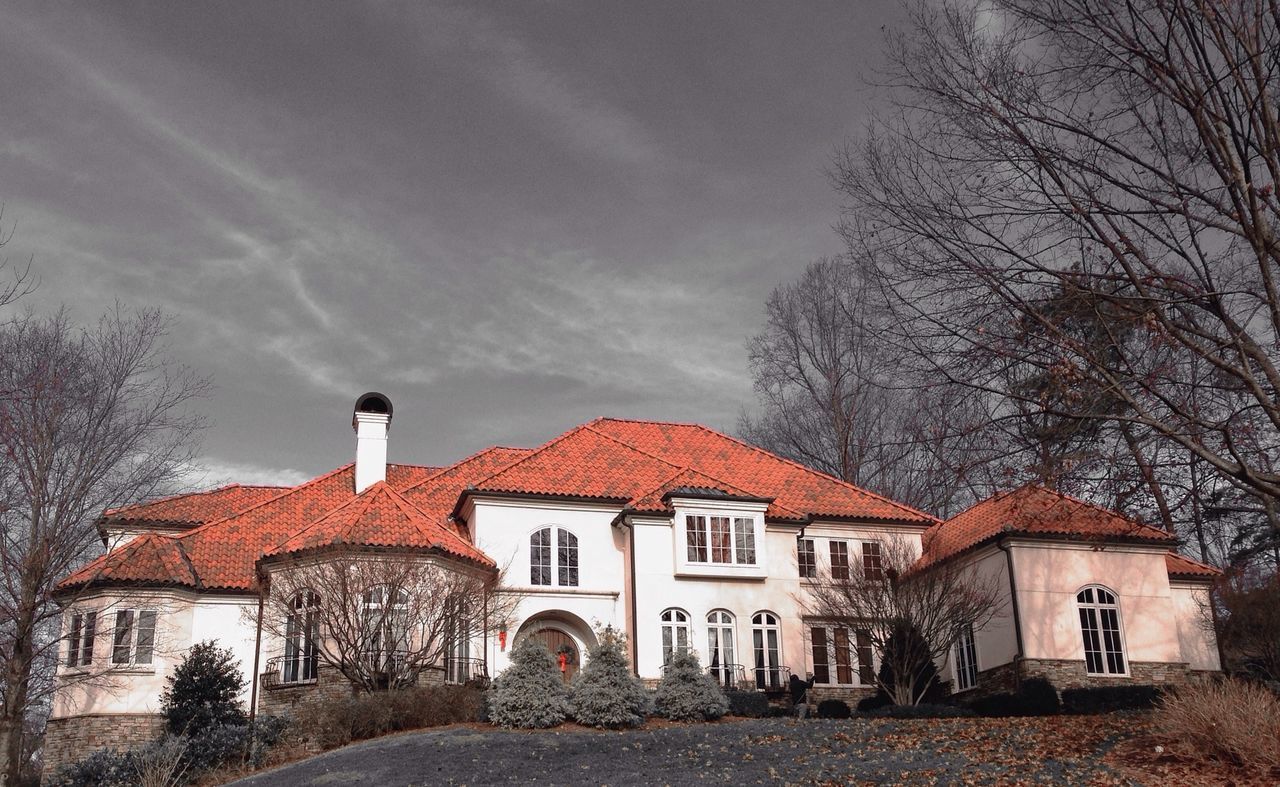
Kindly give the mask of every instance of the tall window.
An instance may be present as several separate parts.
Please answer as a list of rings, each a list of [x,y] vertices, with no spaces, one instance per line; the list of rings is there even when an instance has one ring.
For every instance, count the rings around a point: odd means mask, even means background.
[[[408,649],[407,612],[408,594],[402,587],[393,590],[385,586],[378,586],[366,591],[364,598],[364,631],[366,656],[372,668],[379,671],[393,672]]]
[[[873,651],[869,632],[862,630],[851,630],[845,626],[817,627],[811,628],[811,647],[815,683],[854,685],[874,685]]]
[[[445,669],[446,675],[446,682],[458,684],[465,683],[473,678],[472,671],[470,644],[471,630],[470,620],[456,619],[450,622],[448,637]]]
[[[848,546],[847,542],[841,541],[829,541],[831,560],[831,576],[833,580],[847,580],[850,578],[849,569],[849,563]]]
[[[661,615],[662,647],[664,665],[668,664],[676,653],[683,653],[688,652],[691,638],[690,631],[689,616],[684,610],[672,608],[664,611]]]
[[[817,572],[816,557],[814,543],[813,539],[798,539],[798,556],[799,574],[801,578],[817,578]]]
[[[1087,672],[1091,674],[1127,674],[1125,661],[1118,604],[1114,594],[1101,586],[1090,586],[1079,591],[1077,596]]]
[[[285,657],[281,679],[286,683],[295,683],[313,681],[317,678],[317,648],[319,601],[318,595],[310,591],[302,591],[295,595],[290,602],[290,611],[286,620],[285,641]]]
[[[954,646],[955,686],[955,691],[963,691],[976,687],[978,670],[973,629],[971,625],[965,625],[961,630],[960,634]]]
[[[864,577],[869,580],[884,580],[884,575],[881,548],[881,544],[875,541],[861,542],[863,570]]]
[[[754,519],[746,517],[687,515],[685,521],[687,558],[688,562],[697,563],[756,565],[756,555]]]
[[[578,539],[574,534],[562,528],[548,526],[535,531],[530,537],[530,584],[541,585],[577,586],[579,582]],[[555,545],[555,558],[553,562],[553,541]]]
[[[66,665],[70,667],[89,666],[92,662],[96,630],[96,612],[91,610],[73,613],[70,618],[67,639],[68,643]]]
[[[155,639],[156,612],[152,610],[117,610],[112,642],[112,665],[152,665]]]
[[[780,634],[777,616],[769,612],[757,612],[752,618],[753,664],[757,688],[782,688],[783,682],[780,667]]]
[[[717,610],[710,613],[707,618],[708,630],[708,642],[707,661],[710,671],[724,687],[735,687],[736,676],[733,674],[736,667],[734,633],[734,618],[728,611]]]

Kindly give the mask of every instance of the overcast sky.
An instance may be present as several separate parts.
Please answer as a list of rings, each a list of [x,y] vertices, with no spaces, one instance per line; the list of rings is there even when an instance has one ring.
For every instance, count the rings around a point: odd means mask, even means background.
[[[369,3],[5,3],[0,22],[0,191],[11,261],[33,255],[41,286],[26,302],[40,311],[64,302],[86,321],[112,302],[160,306],[176,318],[172,354],[213,377],[217,390],[201,405],[213,423],[202,443],[209,480],[298,481],[354,458],[350,413],[355,395],[373,388],[395,403],[391,461],[445,464],[490,444],[533,445],[599,415],[693,421],[732,431],[740,409],[753,404],[745,343],[762,325],[765,296],[815,257],[841,251],[833,230],[839,203],[823,172],[835,146],[863,129],[876,94],[867,84],[882,56],[882,26],[897,21],[893,3],[772,4],[537,3],[485,4]]]

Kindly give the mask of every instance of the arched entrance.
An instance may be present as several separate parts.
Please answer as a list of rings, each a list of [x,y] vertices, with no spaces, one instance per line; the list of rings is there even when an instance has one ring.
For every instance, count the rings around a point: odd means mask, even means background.
[[[570,681],[582,667],[586,650],[596,645],[596,638],[590,627],[578,616],[562,610],[552,610],[538,613],[527,619],[520,627],[516,637],[516,643],[530,636],[542,642],[556,659],[566,682]]]

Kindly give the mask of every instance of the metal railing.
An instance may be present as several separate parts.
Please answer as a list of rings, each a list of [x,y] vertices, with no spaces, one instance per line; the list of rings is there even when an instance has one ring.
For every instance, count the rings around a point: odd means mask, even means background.
[[[792,671],[788,666],[761,666],[751,669],[751,678],[756,689],[767,692],[782,692],[788,689]]]
[[[486,684],[489,678],[484,660],[472,658],[451,658],[445,658],[445,682],[452,684],[466,684],[471,683]]]
[[[268,660],[261,676],[263,689],[270,690],[312,684],[317,681],[318,669],[318,657],[314,654],[309,655],[302,654],[293,656],[280,656]]]
[[[713,677],[725,689],[739,689],[747,682],[745,666],[738,664],[723,664],[717,665],[713,664],[706,668],[707,673]]]

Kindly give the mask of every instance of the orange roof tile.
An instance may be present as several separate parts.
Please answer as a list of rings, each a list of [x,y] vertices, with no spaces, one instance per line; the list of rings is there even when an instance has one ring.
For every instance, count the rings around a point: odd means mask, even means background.
[[[1171,578],[1188,579],[1202,579],[1211,580],[1223,574],[1222,570],[1177,553],[1170,552],[1166,556],[1166,564],[1167,572]]]
[[[914,568],[918,569],[948,558],[1002,535],[1065,537],[1105,541],[1140,541],[1165,544],[1176,543],[1176,537],[1166,532],[1125,517],[1115,512],[1035,484],[991,496],[952,518],[931,527],[923,536],[923,556]]]
[[[85,566],[60,583],[60,587],[73,587],[98,582],[162,584],[198,587],[199,581],[175,537],[153,533],[138,536],[123,546]]]
[[[277,495],[289,487],[231,484],[204,491],[174,495],[142,503],[106,510],[102,516],[102,524],[166,527],[193,526],[229,516]]]

